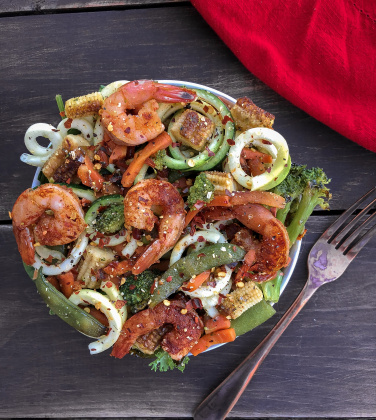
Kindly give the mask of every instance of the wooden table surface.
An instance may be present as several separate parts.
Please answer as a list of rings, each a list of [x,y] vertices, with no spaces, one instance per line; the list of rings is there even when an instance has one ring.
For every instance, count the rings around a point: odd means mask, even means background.
[[[2,277],[0,299],[0,417],[89,417],[190,418],[198,405],[243,359],[262,339],[287,309],[301,289],[307,278],[307,255],[313,243],[330,223],[359,196],[375,185],[376,155],[349,141],[292,105],[249,73],[187,1],[83,1],[80,7],[69,1],[4,1],[0,1],[0,72],[2,88],[0,131],[0,188],[1,192],[0,213],[0,257]],[[24,131],[35,122],[59,123],[54,94],[61,93],[65,99],[97,90],[99,85],[122,79],[131,80],[144,78],[186,80],[211,86],[234,97],[249,96],[258,105],[276,115],[275,129],[287,139],[294,162],[323,167],[331,179],[331,212],[315,211],[307,226],[308,230],[294,275],[276,307],[278,313],[265,324],[230,344],[192,359],[184,372],[152,373],[146,360],[128,356],[119,361],[105,353],[91,357],[86,349],[90,339],[77,333],[54,316],[49,315],[33,284],[24,272],[13,235],[8,213],[19,194],[31,184],[34,168],[20,162],[19,156],[26,151],[23,141]],[[376,417],[376,319],[375,264],[376,240],[373,240],[338,281],[319,290],[276,345],[229,416],[233,418],[286,417]]]

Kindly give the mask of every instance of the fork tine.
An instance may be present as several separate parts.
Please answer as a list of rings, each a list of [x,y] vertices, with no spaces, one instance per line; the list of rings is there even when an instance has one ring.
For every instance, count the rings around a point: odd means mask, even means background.
[[[335,246],[339,244],[345,236],[361,219],[376,203],[376,198],[370,203],[356,216],[336,235],[331,242],[331,244]],[[363,223],[361,226],[365,227],[367,225],[363,226]],[[358,229],[356,230],[359,233]],[[354,238],[352,239],[355,239],[355,235]]]
[[[360,204],[364,201],[371,195],[375,192],[376,188],[376,186],[375,186],[363,196],[358,200],[337,219],[327,230],[323,233],[322,238],[326,239],[329,241],[330,239],[333,235],[347,220],[352,214],[354,210],[356,210]]]
[[[347,258],[353,259],[359,252],[368,242],[376,233],[376,223],[372,228],[367,231],[352,248],[350,248],[346,255]],[[373,215],[368,218],[370,219],[374,219],[376,215],[376,213],[373,214]]]

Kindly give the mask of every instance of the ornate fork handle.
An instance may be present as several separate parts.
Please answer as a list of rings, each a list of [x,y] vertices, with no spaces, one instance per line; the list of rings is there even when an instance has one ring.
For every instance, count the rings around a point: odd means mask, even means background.
[[[252,352],[201,404],[197,409],[194,415],[194,420],[220,420],[225,418],[239,399],[245,389],[260,365],[291,322],[297,315],[318,288],[313,286],[310,282],[307,282],[299,295],[280,320],[265,338]]]

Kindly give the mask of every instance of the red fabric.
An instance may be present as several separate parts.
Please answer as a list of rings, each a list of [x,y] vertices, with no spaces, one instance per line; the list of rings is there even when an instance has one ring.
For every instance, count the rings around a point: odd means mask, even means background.
[[[288,100],[314,117],[345,136],[372,151],[376,151],[376,47],[376,1],[370,0],[191,0],[194,6],[240,60],[252,73]]]

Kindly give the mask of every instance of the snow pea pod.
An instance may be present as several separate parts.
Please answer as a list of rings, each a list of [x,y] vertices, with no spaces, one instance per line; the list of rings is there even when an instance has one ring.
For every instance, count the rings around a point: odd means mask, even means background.
[[[260,301],[260,302],[246,310],[242,315],[235,319],[231,320],[231,328],[235,329],[236,337],[244,334],[265,322],[275,314],[276,312],[274,308],[264,300]]]
[[[87,312],[71,302],[49,282],[48,283],[40,268],[36,278],[34,278],[35,268],[23,264],[27,273],[34,281],[40,295],[51,311],[71,326],[80,332],[90,337],[99,337],[106,334],[106,327],[103,325]]]
[[[219,243],[207,246],[200,250],[192,252],[187,256],[182,258],[172,265],[164,274],[158,283],[158,285],[154,290],[148,305],[152,308],[167,298],[173,293],[177,291],[185,281],[190,280],[192,276],[197,275],[211,268],[239,261],[243,259],[245,255],[245,251],[236,245]]]

